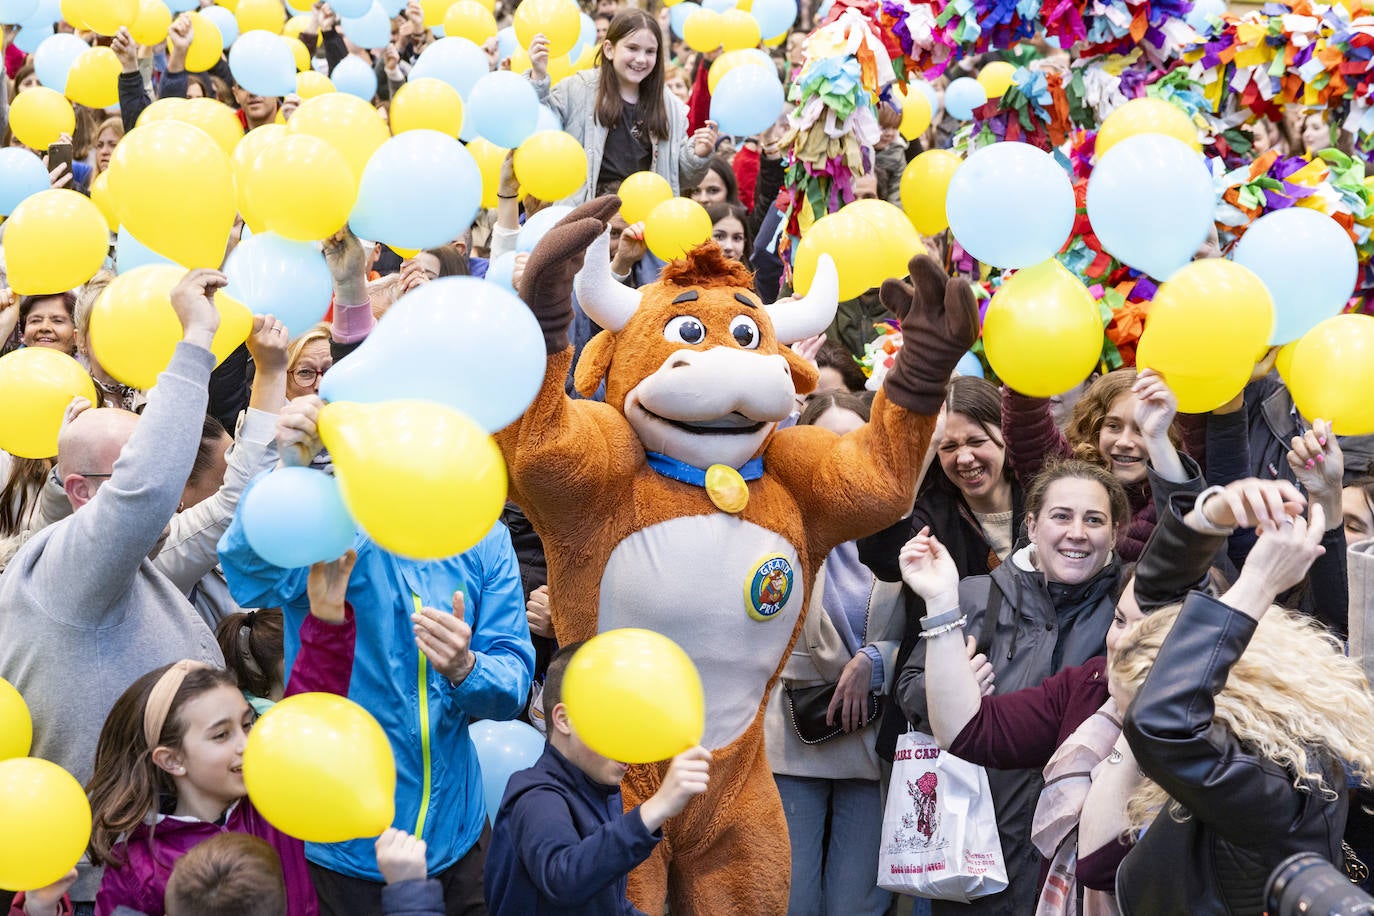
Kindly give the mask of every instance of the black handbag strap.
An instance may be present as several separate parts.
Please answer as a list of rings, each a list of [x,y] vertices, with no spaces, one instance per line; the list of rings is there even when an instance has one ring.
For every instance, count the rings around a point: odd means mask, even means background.
[[[1001,610],[1005,602],[1005,597],[1002,590],[994,578],[989,576],[990,593],[988,606],[984,613],[976,645],[978,652],[991,659],[991,644],[994,638]]]

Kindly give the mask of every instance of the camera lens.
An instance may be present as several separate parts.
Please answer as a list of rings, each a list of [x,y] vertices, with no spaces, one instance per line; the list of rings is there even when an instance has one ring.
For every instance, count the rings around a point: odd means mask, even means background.
[[[1272,874],[1266,896],[1269,911],[1277,916],[1361,916],[1374,913],[1374,899],[1350,883],[1344,874],[1315,853],[1300,853],[1284,861]]]

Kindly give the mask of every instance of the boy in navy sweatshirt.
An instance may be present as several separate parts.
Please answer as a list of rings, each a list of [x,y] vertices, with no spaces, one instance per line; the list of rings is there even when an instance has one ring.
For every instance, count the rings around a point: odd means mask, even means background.
[[[673,758],[659,791],[640,807],[624,813],[619,785],[628,767],[595,753],[574,733],[561,697],[563,675],[579,643],[562,648],[550,663],[542,693],[549,738],[543,754],[532,768],[512,774],[496,816],[485,868],[484,887],[490,916],[545,916],[549,914],[644,915],[627,901],[627,872],[647,858],[662,837],[661,828],[666,819],[680,812],[691,798],[708,788],[710,753],[699,745]]]

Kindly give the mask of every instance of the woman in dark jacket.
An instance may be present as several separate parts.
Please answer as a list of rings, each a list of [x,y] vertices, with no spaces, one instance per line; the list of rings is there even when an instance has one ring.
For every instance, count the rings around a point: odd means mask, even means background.
[[[1263,914],[1264,890],[1271,871],[1294,852],[1314,852],[1340,866],[1346,814],[1346,765],[1363,782],[1374,767],[1374,700],[1358,663],[1345,657],[1338,642],[1303,614],[1270,606],[1276,595],[1300,581],[1321,549],[1325,513],[1314,506],[1310,526],[1301,516],[1277,527],[1267,522],[1235,586],[1218,600],[1194,592],[1180,608],[1150,616],[1122,640],[1108,674],[1116,702],[1129,705],[1123,729],[1142,770],[1153,782],[1130,800],[1134,825],[1148,827],[1117,872],[1118,903],[1123,914]]]

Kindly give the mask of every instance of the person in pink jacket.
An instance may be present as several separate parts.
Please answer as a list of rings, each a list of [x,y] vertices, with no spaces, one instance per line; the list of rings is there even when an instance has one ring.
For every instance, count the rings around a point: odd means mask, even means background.
[[[288,916],[319,916],[318,901],[308,873],[303,842],[279,831],[262,816],[247,797],[242,772],[243,753],[255,715],[229,672],[187,659],[149,672],[128,688],[115,704],[103,726],[98,743],[93,776],[87,787],[93,818],[90,851],[92,863],[106,867],[95,904],[96,916],[110,916],[121,906],[151,916],[163,916],[165,889],[178,860],[201,842],[228,832],[249,834],[267,842],[279,856],[286,890]],[[347,696],[354,655],[355,627],[353,612],[343,599],[355,557],[351,551],[338,561],[314,565],[309,578],[310,613],[301,630],[302,647],[287,683],[286,696],[315,691]],[[66,911],[51,887],[16,899],[10,916],[48,916]]]

